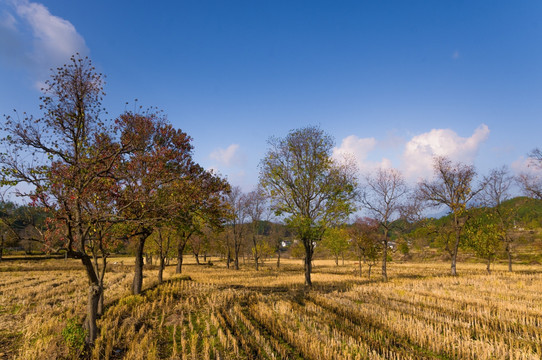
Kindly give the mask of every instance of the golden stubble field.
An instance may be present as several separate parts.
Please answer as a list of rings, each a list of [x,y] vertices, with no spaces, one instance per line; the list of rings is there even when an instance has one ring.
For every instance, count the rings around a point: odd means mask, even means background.
[[[353,261],[337,267],[330,261],[316,260],[313,277],[314,287],[309,292],[303,285],[301,261],[283,261],[279,271],[271,261],[256,273],[248,262],[240,271],[229,270],[219,261],[213,266],[198,266],[188,261],[182,276],[173,274],[174,266],[168,266],[164,284],[156,285],[156,270],[151,267],[145,270],[144,293],[138,296],[128,295],[132,272],[131,259],[110,259],[110,271],[106,274],[105,312],[99,323],[101,332],[91,353],[83,354],[94,359],[536,359],[542,358],[542,268],[538,266],[515,266],[515,273],[507,273],[505,266],[497,265],[490,276],[485,273],[483,264],[458,264],[459,277],[448,277],[449,263],[392,263],[389,269],[390,282],[380,282],[378,269],[374,269],[371,280],[355,276],[357,266]],[[39,261],[7,261],[0,263],[0,359],[68,359],[81,357],[81,349],[77,345],[77,324],[82,323],[86,304],[86,279],[77,260],[43,260]]]

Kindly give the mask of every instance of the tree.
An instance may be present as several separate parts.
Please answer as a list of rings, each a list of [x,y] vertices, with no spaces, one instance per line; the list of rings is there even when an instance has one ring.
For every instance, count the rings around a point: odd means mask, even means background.
[[[362,207],[366,209],[371,213],[372,217],[378,221],[383,231],[382,244],[382,274],[384,282],[388,280],[387,273],[387,262],[389,243],[389,234],[393,218],[398,215],[401,208],[403,200],[408,191],[405,181],[400,172],[394,169],[385,169],[379,168],[375,175],[368,175],[366,178],[365,188],[362,193],[361,200]]]
[[[150,111],[145,114],[126,112],[118,120],[122,130],[121,140],[134,144],[134,150],[125,156],[119,168],[120,188],[119,212],[124,219],[131,224],[128,236],[136,240],[135,269],[132,290],[132,294],[138,294],[142,292],[143,269],[143,255],[146,239],[152,234],[154,230],[170,219],[170,215],[183,210],[184,190],[189,188],[195,172],[199,171],[200,167],[193,162],[191,139],[188,135],[180,130],[173,128],[159,112]]]
[[[320,241],[326,229],[342,222],[355,210],[354,201],[357,194],[357,182],[354,169],[350,164],[340,164],[331,158],[333,145],[333,139],[316,126],[309,127],[293,130],[284,138],[272,138],[268,141],[269,149],[260,164],[260,183],[272,202],[272,207],[278,215],[284,215],[287,224],[301,241],[305,249],[305,282],[306,286],[312,286],[311,275],[313,253],[315,244]]]
[[[246,197],[243,193],[240,187],[236,186],[231,189],[231,191],[227,195],[227,202],[229,206],[229,227],[232,235],[234,255],[234,264],[235,270],[239,270],[239,255],[244,238],[245,238],[246,226],[245,222],[247,218],[246,207]],[[228,260],[228,266],[229,264],[229,258]]]
[[[32,185],[29,190],[19,190],[18,195],[29,197],[33,204],[46,209],[62,233],[65,248],[70,257],[81,259],[89,281],[87,316],[85,323],[88,333],[87,344],[93,344],[97,334],[96,320],[99,300],[103,290],[90,256],[87,251],[95,224],[109,220],[113,214],[89,212],[85,206],[92,197],[97,195],[92,191],[99,180],[113,176],[113,171],[121,156],[130,150],[130,144],[116,142],[112,136],[116,131],[112,126],[108,126],[101,120],[103,88],[102,75],[96,72],[89,59],[72,57],[70,63],[59,68],[46,83],[45,95],[41,97],[43,116],[38,118],[23,114],[22,119],[18,115],[6,117],[5,130],[8,135],[4,142],[8,144],[8,149],[0,158],[2,165],[4,184],[26,183]]]
[[[323,237],[322,241],[322,245],[330,251],[334,257],[336,266],[340,265],[338,263],[339,256],[342,256],[344,266],[344,252],[348,249],[350,245],[348,241],[348,235],[347,231],[343,228],[337,227],[327,229]]]
[[[353,246],[359,261],[359,276],[362,277],[362,260],[369,265],[368,276],[370,278],[372,265],[373,267],[379,254],[379,250],[381,243],[381,238],[382,236],[379,232],[380,225],[379,221],[368,217],[362,218],[358,217],[349,229],[349,232],[351,236]]]
[[[262,255],[262,251],[267,249],[263,245],[261,230],[261,224],[263,215],[266,208],[266,200],[265,195],[260,187],[258,187],[246,195],[245,200],[245,208],[248,220],[250,221],[251,236],[252,244],[252,253],[255,263],[255,268],[257,272],[259,268],[259,262]]]
[[[169,195],[177,197],[177,203],[182,206],[171,214],[172,227],[173,225],[178,233],[177,248],[177,262],[176,273],[182,273],[183,254],[187,244],[193,235],[203,234],[203,230],[206,226],[216,233],[221,231],[224,225],[227,214],[227,205],[224,200],[230,189],[230,185],[223,179],[209,171],[204,170],[201,166],[196,166],[192,172],[193,175],[190,182],[185,182],[183,187],[177,187],[176,191]]]
[[[500,249],[504,235],[504,230],[499,219],[494,212],[485,212],[469,220],[465,230],[466,246],[474,250],[478,256],[487,260],[486,269],[489,275],[491,262]]]
[[[523,173],[518,176],[517,181],[525,194],[530,197],[537,199],[542,199],[542,178],[540,174],[529,173]],[[542,150],[537,148],[532,151],[529,155],[530,161],[531,166],[538,170],[542,170]]]
[[[510,189],[514,180],[506,166],[497,169],[493,169],[488,176],[485,176],[483,181],[485,185],[481,192],[483,204],[490,208],[497,223],[490,226],[498,233],[502,235],[501,240],[504,244],[508,260],[508,268],[511,273],[512,270],[512,252],[511,248],[512,238],[508,232],[512,225],[514,214],[512,208],[507,209],[501,204],[510,198]]]
[[[481,187],[473,188],[473,183],[476,172],[474,166],[458,163],[454,163],[449,159],[445,157],[434,157],[434,176],[433,180],[422,180],[418,185],[419,196],[426,201],[432,206],[436,207],[445,206],[450,210],[455,238],[453,245],[450,249],[451,253],[451,276],[457,276],[456,265],[457,259],[457,255],[461,239],[461,235],[466,222],[467,205],[481,189]]]

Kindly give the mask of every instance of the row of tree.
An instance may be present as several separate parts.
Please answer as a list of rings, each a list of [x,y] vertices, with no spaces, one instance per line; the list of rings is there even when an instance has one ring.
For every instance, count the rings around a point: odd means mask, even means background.
[[[420,181],[415,189],[410,189],[398,170],[381,169],[366,175],[361,182],[351,160],[338,161],[332,158],[333,139],[316,126],[292,130],[285,138],[270,138],[268,150],[260,164],[260,185],[253,191],[245,195],[238,187],[231,188],[225,179],[203,168],[192,159],[191,137],[171,125],[162,113],[154,109],[125,112],[113,120],[103,119],[107,114],[102,107],[103,79],[86,58],[73,57],[70,63],[58,69],[47,83],[41,106],[44,115],[36,117],[16,113],[6,117],[4,145],[5,150],[0,156],[2,167],[2,185],[27,184],[18,188],[18,195],[30,198],[29,206],[43,213],[37,236],[48,249],[63,248],[68,256],[81,260],[89,281],[87,318],[88,343],[92,345],[97,335],[96,320],[103,310],[103,284],[108,256],[121,245],[129,241],[134,244],[135,263],[132,293],[141,293],[145,247],[150,242],[158,255],[159,281],[172,249],[177,254],[177,273],[182,271],[183,257],[188,245],[197,257],[206,240],[216,238],[227,263],[237,269],[242,248],[248,242],[256,269],[271,247],[280,257],[281,227],[269,222],[272,215],[284,222],[297,240],[304,246],[305,284],[311,286],[312,261],[316,244],[325,238],[329,248],[346,234],[360,260],[382,255],[382,277],[387,280],[387,259],[393,225],[401,217],[406,227],[423,220],[425,206],[447,206],[452,221],[449,250],[452,259],[451,272],[455,276],[459,243],[467,232],[475,239],[506,238],[509,220],[499,206],[506,198],[513,179],[505,169],[496,170],[477,184],[475,168],[443,157],[435,158],[433,179]],[[475,199],[496,211],[476,223],[469,220],[469,208]],[[518,180],[531,195],[540,197],[540,180],[524,175]],[[366,210],[370,217],[356,220],[347,232],[341,228],[358,209]],[[3,225],[12,228],[8,216],[1,215]],[[541,152],[535,151],[532,156],[541,164]],[[1,210],[7,214],[14,209]]]

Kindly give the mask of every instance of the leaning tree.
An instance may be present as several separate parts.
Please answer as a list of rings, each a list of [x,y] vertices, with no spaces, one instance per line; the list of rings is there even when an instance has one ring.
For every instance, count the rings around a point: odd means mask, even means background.
[[[305,284],[311,287],[312,258],[315,244],[321,240],[327,228],[331,226],[342,222],[355,210],[354,201],[357,194],[357,180],[355,176],[355,168],[351,165],[345,163],[341,164],[332,159],[333,139],[322,130],[314,126],[291,130],[285,138],[272,138],[268,141],[269,149],[260,164],[260,183],[271,200],[273,208],[277,214],[285,216],[285,221],[303,244],[305,252]]]

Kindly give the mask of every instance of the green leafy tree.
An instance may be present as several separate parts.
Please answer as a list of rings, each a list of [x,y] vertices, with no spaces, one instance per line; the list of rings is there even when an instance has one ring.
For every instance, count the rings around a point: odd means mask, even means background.
[[[327,229],[323,237],[322,241],[322,245],[330,251],[334,258],[337,267],[339,264],[339,257],[342,256],[344,266],[344,254],[350,246],[348,236],[348,232],[343,228],[336,227]]]
[[[313,252],[315,244],[321,240],[327,228],[341,223],[355,210],[354,201],[357,194],[357,182],[354,169],[350,164],[340,164],[332,159],[333,139],[318,128],[313,126],[309,127],[293,130],[284,138],[272,138],[268,141],[269,149],[260,164],[260,183],[270,199],[277,215],[285,216],[285,221],[302,243],[305,250],[305,282],[306,286],[312,286],[311,276]]]
[[[466,227],[465,236],[466,240],[465,245],[469,248],[473,249],[477,255],[487,261],[486,271],[490,274],[490,266],[492,261],[498,252],[502,247],[503,243],[502,240],[505,235],[505,231],[502,226],[499,218],[496,213],[486,211],[472,219],[470,219]]]
[[[349,229],[349,233],[352,239],[352,245],[359,261],[359,276],[362,277],[362,259],[368,266],[368,277],[370,278],[372,268],[376,263],[377,258],[380,256],[382,234],[379,233],[380,223],[378,220],[366,217],[362,218],[358,217]]]

